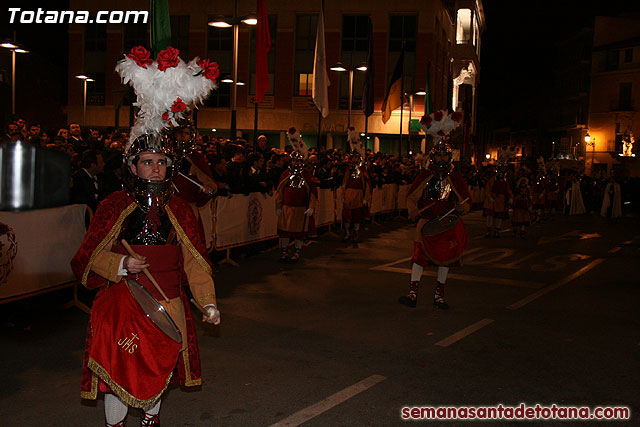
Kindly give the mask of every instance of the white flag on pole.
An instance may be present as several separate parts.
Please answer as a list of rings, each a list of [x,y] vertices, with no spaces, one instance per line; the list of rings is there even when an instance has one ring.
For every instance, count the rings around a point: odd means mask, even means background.
[[[318,21],[313,74],[312,97],[315,104],[320,111],[323,118],[328,116],[329,112],[328,91],[328,87],[330,83],[327,72],[325,49],[324,24],[322,1]]]

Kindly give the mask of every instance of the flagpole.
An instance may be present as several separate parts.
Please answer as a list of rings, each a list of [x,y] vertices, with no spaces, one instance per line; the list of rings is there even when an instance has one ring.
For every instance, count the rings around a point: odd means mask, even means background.
[[[257,101],[254,97],[254,132],[253,145],[254,151],[257,144],[258,122],[258,112],[259,110]]]
[[[364,133],[365,133],[364,139],[366,140],[364,142],[365,154],[368,147],[367,145],[368,143],[367,139],[368,137],[368,117],[370,116],[365,115],[365,129]]]
[[[320,151],[321,131],[322,114],[320,110],[318,110],[318,126],[317,137],[317,141],[316,145],[318,149],[318,151]]]
[[[404,99],[404,56],[402,56],[403,60],[402,69],[403,71],[401,75],[401,90],[400,94],[401,98],[400,103],[401,110],[400,123],[400,136],[399,153],[399,157],[402,157],[402,153],[403,131],[402,132],[403,126],[403,121]],[[404,53],[405,43],[403,40],[402,45],[402,53]]]

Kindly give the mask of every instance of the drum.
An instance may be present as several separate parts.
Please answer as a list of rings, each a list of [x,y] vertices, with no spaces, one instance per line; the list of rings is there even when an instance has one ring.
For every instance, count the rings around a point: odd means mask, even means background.
[[[128,279],[126,282],[129,291],[143,310],[147,318],[149,319],[170,338],[178,343],[182,344],[182,336],[177,326],[168,314],[163,306],[156,301],[155,299],[144,287],[134,280]]]
[[[452,213],[447,216],[441,219],[438,217],[435,218],[426,223],[422,226],[421,233],[424,236],[432,236],[440,234],[454,227],[458,222],[460,217],[457,213]]]
[[[119,282],[106,290],[95,300],[91,314],[91,340],[88,344],[88,367],[108,385],[110,389],[129,405],[139,408],[147,407],[156,401],[168,385],[177,363],[181,347],[181,335],[176,326],[164,309],[143,287],[133,280]]]

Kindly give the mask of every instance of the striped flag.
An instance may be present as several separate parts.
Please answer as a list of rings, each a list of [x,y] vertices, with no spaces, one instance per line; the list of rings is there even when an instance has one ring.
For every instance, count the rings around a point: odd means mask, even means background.
[[[389,120],[392,111],[399,107],[401,107],[403,103],[402,83],[404,56],[404,49],[403,49],[397,62],[388,88],[382,106],[382,120],[384,124]]]
[[[330,83],[328,76],[326,64],[324,25],[323,7],[321,1],[321,6],[318,20],[313,73],[312,96],[314,103],[320,111],[323,117],[327,117],[329,112],[328,87]]]

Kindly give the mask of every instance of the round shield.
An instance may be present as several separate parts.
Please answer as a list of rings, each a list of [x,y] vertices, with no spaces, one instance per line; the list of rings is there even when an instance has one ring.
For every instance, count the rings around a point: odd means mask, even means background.
[[[173,340],[178,343],[182,343],[182,337],[180,331],[163,306],[158,303],[155,299],[144,287],[134,280],[128,279],[126,282],[129,291],[145,313],[148,318],[162,331]]]
[[[437,217],[424,224],[421,230],[422,235],[427,236],[432,236],[440,234],[452,228],[456,225],[459,220],[459,215],[455,213],[452,213],[447,216],[441,219]]]

